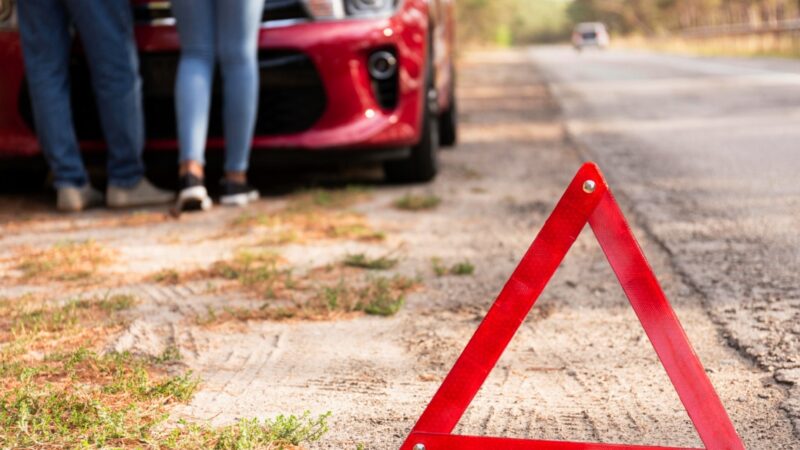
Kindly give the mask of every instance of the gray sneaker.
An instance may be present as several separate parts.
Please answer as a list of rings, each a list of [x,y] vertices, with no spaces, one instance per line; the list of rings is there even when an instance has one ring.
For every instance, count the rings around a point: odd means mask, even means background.
[[[143,177],[139,183],[129,188],[123,188],[111,185],[108,186],[106,197],[107,206],[111,208],[118,208],[133,207],[162,204],[172,202],[175,197],[174,192],[158,189]]]
[[[57,189],[57,209],[61,211],[70,212],[78,212],[90,207],[102,204],[103,198],[102,194],[88,183],[81,187],[64,187]]]

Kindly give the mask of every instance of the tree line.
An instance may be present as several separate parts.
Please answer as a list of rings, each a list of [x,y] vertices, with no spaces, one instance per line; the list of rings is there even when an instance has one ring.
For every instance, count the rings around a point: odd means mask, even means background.
[[[459,16],[461,40],[466,42],[508,45],[538,42],[549,42],[567,39],[575,23],[586,21],[603,21],[613,33],[623,34],[662,35],[697,27],[736,24],[748,24],[754,27],[775,24],[781,21],[800,18],[800,0],[457,0],[457,8]]]

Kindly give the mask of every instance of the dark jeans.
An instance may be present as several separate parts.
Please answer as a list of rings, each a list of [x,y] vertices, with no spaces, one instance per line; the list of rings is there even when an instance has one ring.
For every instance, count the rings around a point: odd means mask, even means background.
[[[133,37],[133,19],[129,0],[23,0],[18,2],[19,25],[27,77],[29,83],[38,138],[44,154],[54,174],[56,187],[83,186],[89,181],[82,161],[74,128],[70,100],[69,62],[72,44],[70,25],[74,24],[80,37],[89,66],[103,130],[108,147],[108,168],[109,184],[121,187],[132,187],[142,178],[144,170],[141,155],[144,142],[144,130],[137,51]]]

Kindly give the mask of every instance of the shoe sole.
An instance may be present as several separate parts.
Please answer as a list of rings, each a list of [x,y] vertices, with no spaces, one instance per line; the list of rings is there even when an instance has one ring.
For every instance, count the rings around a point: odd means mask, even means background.
[[[257,191],[251,191],[251,192],[232,195],[220,196],[220,204],[228,206],[245,206],[249,203],[257,200],[261,197]]]
[[[179,195],[176,206],[177,211],[205,211],[211,209],[213,203],[211,199],[208,195],[207,190],[204,186],[195,186],[182,190]]]

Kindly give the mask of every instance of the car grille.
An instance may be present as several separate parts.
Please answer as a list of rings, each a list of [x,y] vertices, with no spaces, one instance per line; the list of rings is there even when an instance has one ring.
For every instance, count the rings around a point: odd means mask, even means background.
[[[322,115],[326,107],[326,95],[322,82],[314,65],[308,56],[303,53],[294,51],[259,51],[260,91],[255,135],[262,136],[297,133],[310,129]],[[174,139],[176,135],[176,122],[174,102],[174,86],[179,54],[171,53],[145,53],[140,56],[140,68],[143,85],[143,99],[147,139]],[[102,132],[91,86],[88,68],[83,58],[74,56],[71,65],[73,116],[76,132],[80,140],[103,140]],[[223,137],[221,80],[217,70],[213,87],[208,136],[213,137]],[[25,85],[20,95],[20,113],[30,127],[34,127],[28,90]]]
[[[285,20],[306,20],[311,18],[301,0],[266,0],[264,6],[262,18],[262,23],[267,24]],[[173,25],[175,20],[170,9],[170,3],[167,1],[149,1],[151,2],[137,3],[133,5],[133,11],[135,22],[140,25]]]

